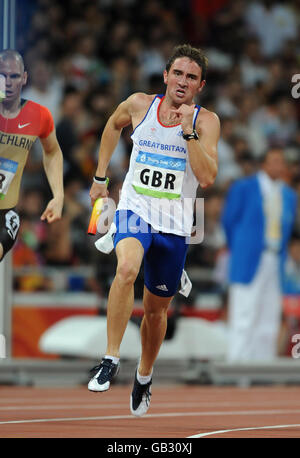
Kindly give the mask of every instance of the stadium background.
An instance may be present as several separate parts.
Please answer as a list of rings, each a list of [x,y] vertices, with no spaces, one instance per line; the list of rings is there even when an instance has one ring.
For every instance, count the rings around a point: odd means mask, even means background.
[[[219,145],[219,173],[215,184],[204,192],[199,190],[199,196],[205,199],[204,214],[205,234],[203,244],[190,246],[186,268],[194,284],[190,298],[177,295],[170,314],[167,340],[175,334],[177,316],[195,316],[219,323],[226,333],[227,254],[220,218],[226,191],[234,180],[252,173],[257,169],[261,155],[271,145],[283,146],[288,163],[285,180],[300,194],[300,161],[299,100],[292,96],[292,76],[299,73],[299,1],[207,1],[106,0],[92,1],[18,0],[17,5],[16,48],[23,54],[30,80],[22,96],[47,106],[54,116],[58,138],[64,155],[65,167],[65,206],[62,220],[50,226],[40,222],[39,217],[50,192],[43,171],[39,145],[32,151],[23,179],[23,190],[18,207],[22,222],[19,239],[12,253],[13,273],[12,356],[54,358],[58,356],[44,354],[37,346],[43,331],[63,317],[81,314],[104,314],[107,294],[115,268],[115,255],[103,255],[94,248],[95,238],[85,234],[91,210],[88,195],[97,160],[97,153],[102,130],[110,114],[121,101],[133,92],[162,93],[164,89],[162,78],[165,62],[174,45],[187,42],[204,49],[209,59],[207,84],[201,96],[200,104],[217,113],[221,119],[222,133]],[[110,178],[110,196],[117,201],[120,188],[127,169],[131,149],[130,130],[125,129],[108,171]],[[290,337],[299,331],[300,308],[297,301],[285,304],[278,354],[290,356]],[[290,246],[290,256],[285,293],[300,295],[300,215],[298,211],[297,227]],[[141,273],[136,286],[136,304],[132,320],[138,323],[141,315],[140,303],[143,280]]]

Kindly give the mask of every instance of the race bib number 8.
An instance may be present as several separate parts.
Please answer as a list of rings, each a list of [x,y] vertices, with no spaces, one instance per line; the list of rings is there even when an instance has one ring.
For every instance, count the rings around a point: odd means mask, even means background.
[[[17,170],[18,164],[18,163],[12,160],[0,157],[0,195],[6,195],[10,184],[14,177]]]
[[[186,164],[186,159],[167,156],[158,154],[139,151],[138,155],[137,155],[132,184],[136,192],[158,198],[179,199],[181,195],[184,175]]]

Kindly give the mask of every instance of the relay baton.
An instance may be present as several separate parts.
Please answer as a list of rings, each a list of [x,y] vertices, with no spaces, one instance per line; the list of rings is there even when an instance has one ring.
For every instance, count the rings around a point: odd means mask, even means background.
[[[97,231],[97,223],[103,209],[104,202],[102,196],[95,201],[90,219],[88,228],[87,233],[90,235],[95,235]],[[106,184],[108,187],[109,179],[109,178],[106,178]]]
[[[102,211],[103,207],[103,198],[98,198],[95,202],[93,208],[89,223],[88,229],[87,232],[90,235],[95,235],[97,231],[97,223]]]

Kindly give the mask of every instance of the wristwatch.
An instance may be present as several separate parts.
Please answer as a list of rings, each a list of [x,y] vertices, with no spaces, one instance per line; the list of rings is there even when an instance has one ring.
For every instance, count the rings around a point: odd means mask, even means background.
[[[194,129],[193,128],[193,133],[189,134],[184,134],[183,132],[183,139],[187,141],[191,140],[192,139],[198,140],[199,138],[199,136],[196,130]]]

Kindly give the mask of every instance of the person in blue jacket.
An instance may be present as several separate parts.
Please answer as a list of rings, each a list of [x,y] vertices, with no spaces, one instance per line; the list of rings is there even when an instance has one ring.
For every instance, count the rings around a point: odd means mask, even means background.
[[[297,204],[297,199],[295,191],[281,180],[286,166],[284,152],[278,148],[270,148],[263,158],[260,170],[256,174],[237,180],[230,188],[226,198],[222,216],[222,221],[230,254],[229,263],[228,327],[229,331],[228,356],[228,361],[269,360],[277,356],[277,340],[281,322],[281,279],[289,241],[295,220]]]

